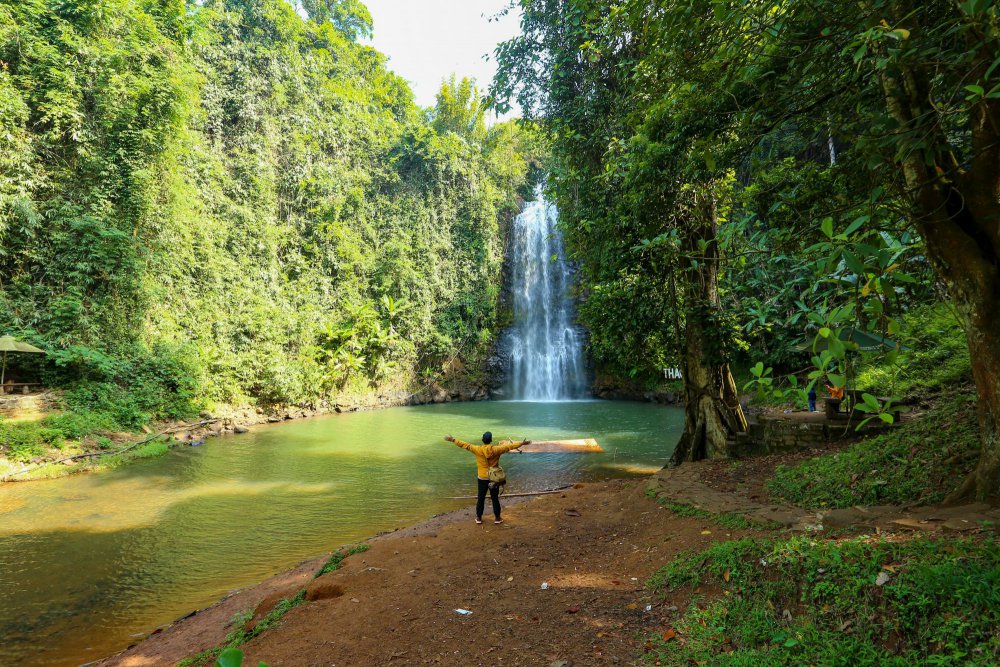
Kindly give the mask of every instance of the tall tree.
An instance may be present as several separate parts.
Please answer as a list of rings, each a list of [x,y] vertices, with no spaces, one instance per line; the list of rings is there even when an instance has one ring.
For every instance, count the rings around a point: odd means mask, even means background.
[[[892,191],[909,204],[908,222],[923,239],[927,253],[964,320],[979,401],[978,410],[982,450],[977,470],[953,496],[996,497],[1000,492],[1000,321],[996,304],[1000,295],[1000,8],[991,0],[874,0],[858,3],[827,1],[754,5],[738,2],[713,2],[717,28],[731,37],[729,43],[711,55],[724,73],[717,86],[721,95],[753,88],[757,93],[746,96],[740,112],[743,134],[756,136],[781,123],[793,122],[821,141],[833,134],[855,155],[857,167],[870,172],[877,193]]]
[[[311,20],[320,23],[331,22],[335,28],[352,41],[371,37],[373,32],[373,22],[369,10],[360,0],[301,0],[302,5]]]

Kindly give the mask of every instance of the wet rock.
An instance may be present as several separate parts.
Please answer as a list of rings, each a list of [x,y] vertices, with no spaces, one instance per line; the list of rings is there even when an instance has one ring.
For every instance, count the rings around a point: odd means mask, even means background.
[[[428,390],[430,397],[430,402],[437,403],[442,403],[447,402],[450,398],[450,393],[437,383],[436,382],[431,384]]]
[[[240,425],[236,425],[233,429],[234,433],[239,434],[244,434],[249,432],[249,429],[247,427]]]

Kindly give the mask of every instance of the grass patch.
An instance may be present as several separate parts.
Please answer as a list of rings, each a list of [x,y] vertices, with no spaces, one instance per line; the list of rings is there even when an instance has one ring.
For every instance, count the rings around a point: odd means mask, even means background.
[[[336,570],[340,568],[344,560],[349,556],[366,552],[370,548],[368,544],[361,543],[352,546],[346,549],[342,548],[333,553],[321,569],[316,573],[315,578]]]
[[[281,618],[291,610],[305,601],[306,590],[302,589],[295,596],[283,599],[262,619],[251,628],[249,624],[253,616],[252,611],[246,610],[235,615],[231,622],[231,630],[225,639],[223,645],[206,650],[179,662],[177,667],[195,667],[208,664],[215,660],[226,650],[238,648],[269,629],[277,626]]]
[[[0,420],[0,454],[14,462],[24,463],[47,454],[52,450],[60,450],[89,436],[106,431],[114,430],[115,424],[109,416],[86,410],[65,412],[48,416],[40,421],[32,422],[15,422]]]
[[[745,539],[717,544],[702,552],[683,554],[650,577],[649,586],[659,592],[669,588],[692,588],[705,585],[721,590],[721,597],[689,605],[668,633],[652,638],[644,661],[673,665],[698,664],[747,667],[816,665],[833,666],[864,665],[900,666],[937,665],[996,665],[1000,659],[1000,567],[1000,547],[992,537],[939,540],[918,536],[902,541],[875,540],[865,536],[836,541],[818,541],[802,537],[777,541]]]
[[[6,458],[12,461],[24,463],[41,456],[49,449],[60,449],[66,444],[66,436],[61,430],[47,426],[44,422],[18,422],[0,421],[0,449]]]
[[[16,479],[23,480],[33,480],[54,479],[66,476],[73,469],[59,464],[46,464],[32,470],[27,473],[20,476]],[[12,468],[12,471],[16,469]]]
[[[805,507],[841,508],[856,505],[899,504],[917,501],[924,503],[939,502],[960,483],[973,463],[980,447],[973,395],[967,390],[942,398],[921,418],[903,423],[888,433],[858,442],[842,452],[816,457],[791,467],[780,466],[767,486],[773,497]]]
[[[168,452],[170,448],[168,442],[164,439],[158,439],[140,446],[132,450],[133,458],[149,458],[161,456]]]
[[[658,499],[659,503],[678,516],[704,519],[722,527],[735,530],[758,529],[767,529],[781,527],[776,524],[754,521],[738,513],[730,513],[716,514],[689,504],[675,502],[667,499]]]
[[[169,442],[165,439],[156,439],[120,454],[111,455],[99,458],[94,460],[94,467],[109,469],[117,468],[139,459],[150,458],[164,455],[169,451],[170,447]]]

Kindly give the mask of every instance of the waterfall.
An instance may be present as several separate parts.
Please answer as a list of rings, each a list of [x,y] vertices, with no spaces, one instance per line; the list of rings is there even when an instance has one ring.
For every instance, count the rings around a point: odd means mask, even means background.
[[[561,236],[557,228],[557,210],[541,197],[540,191],[537,200],[528,204],[514,222],[511,235],[510,268],[514,323],[507,333],[506,340],[510,363],[509,394],[514,400],[548,401],[584,398],[587,388],[587,376],[583,356],[583,338],[581,330],[575,323],[573,302],[570,295],[573,273],[564,255]]]

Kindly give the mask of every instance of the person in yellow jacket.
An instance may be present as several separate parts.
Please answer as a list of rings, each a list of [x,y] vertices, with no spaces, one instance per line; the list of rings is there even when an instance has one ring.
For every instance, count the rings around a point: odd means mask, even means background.
[[[490,468],[498,465],[501,454],[508,452],[531,443],[529,440],[498,445],[492,445],[492,432],[485,432],[482,437],[483,445],[474,445],[455,438],[450,435],[446,436],[445,440],[471,452],[477,457],[477,474],[478,490],[476,510],[476,523],[481,525],[485,504],[485,495],[489,489],[495,518],[494,524],[503,524],[499,499],[499,486],[495,484],[490,484],[488,472]]]

